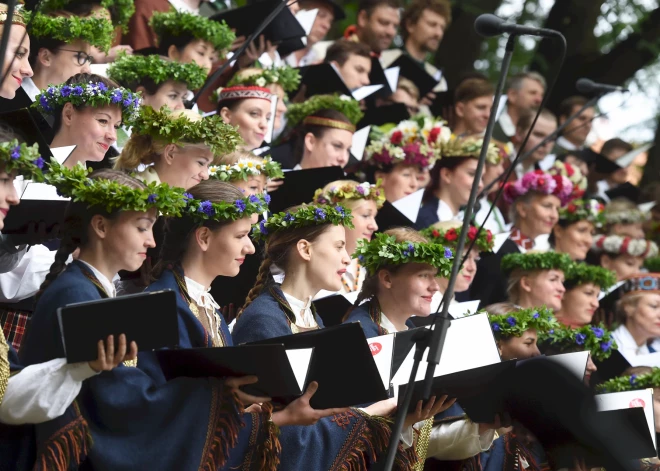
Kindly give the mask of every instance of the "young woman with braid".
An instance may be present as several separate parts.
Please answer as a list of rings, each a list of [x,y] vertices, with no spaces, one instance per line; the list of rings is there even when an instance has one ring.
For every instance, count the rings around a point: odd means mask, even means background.
[[[87,381],[72,405],[62,417],[36,426],[38,456],[36,470],[66,470],[84,463],[96,469],[166,469],[189,470],[223,468],[229,461],[230,449],[237,443],[243,421],[242,406],[235,397],[235,388],[214,379],[179,379],[164,383],[159,365],[153,353],[140,353],[136,362],[118,367],[111,373],[100,374]],[[77,167],[71,170],[51,166],[51,183],[73,200],[64,221],[61,244],[50,272],[42,287],[34,315],[32,329],[22,351],[25,363],[29,365],[64,356],[57,318],[57,309],[67,304],[97,300],[116,296],[112,280],[119,270],[137,270],[144,261],[147,249],[154,246],[152,227],[158,215],[176,214],[187,209],[183,190],[152,184],[148,186],[120,172],[109,170],[97,171],[88,178],[87,170]],[[78,259],[65,267],[66,259],[77,247],[81,250]],[[134,421],[137,415],[141,418],[139,425]]]

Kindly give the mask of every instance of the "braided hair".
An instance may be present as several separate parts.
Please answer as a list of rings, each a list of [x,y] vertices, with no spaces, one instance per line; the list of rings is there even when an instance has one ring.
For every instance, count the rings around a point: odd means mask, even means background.
[[[60,245],[50,269],[36,296],[37,300],[54,280],[64,271],[68,258],[77,249],[85,246],[89,241],[89,225],[94,215],[100,215],[111,220],[115,219],[122,210],[117,210],[110,212],[101,207],[95,206],[88,207],[85,203],[71,201],[67,207],[61,233]],[[142,182],[122,172],[108,169],[102,169],[93,172],[88,178],[93,179],[101,179],[115,181],[123,185],[133,188],[147,188]]]

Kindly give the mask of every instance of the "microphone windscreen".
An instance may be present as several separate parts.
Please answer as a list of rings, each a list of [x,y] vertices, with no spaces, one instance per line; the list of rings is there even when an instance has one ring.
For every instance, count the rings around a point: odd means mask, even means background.
[[[492,14],[482,14],[476,18],[474,25],[476,32],[480,35],[484,37],[491,37],[496,36],[502,33],[501,26],[504,22],[504,20]]]
[[[576,84],[576,88],[578,92],[585,94],[587,94],[591,93],[594,89],[594,82],[591,80],[587,78],[582,78],[577,80]]]

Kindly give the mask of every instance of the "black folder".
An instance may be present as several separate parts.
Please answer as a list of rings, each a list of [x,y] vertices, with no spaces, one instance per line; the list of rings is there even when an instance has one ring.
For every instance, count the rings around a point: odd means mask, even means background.
[[[29,234],[30,230],[36,231],[39,224],[43,223],[47,234],[53,234],[56,226],[62,224],[69,201],[61,200],[22,200],[20,204],[10,210],[5,221],[5,225],[2,231],[3,234],[12,235],[12,241],[17,245],[29,243],[41,243],[46,241],[37,240],[38,236],[36,233]]]
[[[58,309],[57,313],[67,362],[72,363],[91,361],[97,359],[97,344],[99,340],[104,340],[110,335],[114,335],[116,344],[121,333],[125,334],[128,343],[135,341],[140,351],[148,351],[163,348],[173,348],[179,343],[178,321],[175,292],[170,289],[156,292],[142,293],[88,302],[71,304]]]
[[[423,98],[437,86],[438,82],[435,78],[428,73],[423,66],[404,53],[399,56],[395,61],[388,65],[388,68],[396,67],[400,67],[399,77],[404,77],[412,81],[417,87],[420,94],[420,98]]]
[[[155,353],[168,380],[178,377],[229,377],[254,375],[258,377],[257,383],[241,387],[246,392],[254,395],[271,397],[274,401],[287,403],[299,397],[302,393],[288,359],[284,345],[280,344],[270,344],[266,345],[244,345],[231,347],[161,350]]]
[[[287,349],[296,348],[314,348],[305,387],[312,381],[318,381],[319,388],[311,401],[311,406],[318,409],[353,406],[376,402],[388,398],[380,375],[362,329],[358,323],[348,323],[337,326],[293,335],[274,338],[252,343],[249,345],[262,344],[283,344]]]
[[[301,78],[300,86],[295,90],[288,93],[288,97],[292,98],[296,96],[301,88],[305,85],[305,97],[307,98],[316,95],[334,94],[338,93],[343,95],[352,96],[351,90],[346,85],[338,71],[329,63],[317,64],[298,68]]]
[[[284,182],[282,186],[275,191],[271,193],[271,202],[268,209],[274,213],[283,211],[287,208],[305,203],[311,203],[316,190],[322,188],[327,184],[338,180],[342,180],[346,178],[342,169],[338,166],[326,167],[285,172]]]
[[[397,227],[412,227],[415,223],[409,219],[388,201],[387,200],[378,212],[376,216],[376,222],[378,226],[378,232],[383,232],[389,229]]]
[[[344,316],[353,305],[341,294],[336,294],[315,300],[313,302],[317,313],[321,318],[325,327],[330,327],[340,325],[343,321]]]
[[[358,124],[358,129],[370,125],[379,126],[390,123],[398,123],[404,120],[410,119],[410,113],[405,105],[401,103],[394,103],[394,104],[383,106],[372,106],[367,109],[362,119]]]

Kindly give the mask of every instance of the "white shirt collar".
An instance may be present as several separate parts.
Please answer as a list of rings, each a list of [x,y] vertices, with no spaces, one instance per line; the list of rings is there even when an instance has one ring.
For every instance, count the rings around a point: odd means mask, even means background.
[[[30,98],[33,102],[36,101],[36,96],[41,93],[41,90],[36,86],[31,78],[27,77],[23,79],[23,80],[21,85],[25,92]]]
[[[284,296],[292,310],[295,316],[296,324],[303,327],[316,327],[317,325],[313,314],[311,310],[311,297],[305,301],[302,301],[288,294],[283,292]]]
[[[558,146],[564,149],[569,151],[578,149],[578,147],[576,146],[565,138],[565,137],[561,136],[557,138],[556,142]]]
[[[317,54],[314,48],[310,48],[306,54],[298,61],[296,61],[295,53],[292,53],[285,58],[284,62],[293,67],[301,67],[315,64],[317,61]]]
[[[612,334],[618,346],[618,349],[625,358],[641,355],[645,355],[650,353],[646,344],[638,346],[632,335],[624,325],[620,325]]]
[[[206,288],[201,284],[185,276],[184,277],[188,294],[198,305],[207,309],[215,310],[220,308],[210,293],[210,287]]]
[[[84,261],[79,259],[78,261],[82,263],[92,271],[92,273],[98,280],[108,296],[112,298],[116,297],[116,290],[114,284],[102,273],[92,265]]]
[[[444,201],[440,200],[439,201],[437,212],[438,219],[440,222],[449,221],[457,219],[458,213],[454,214],[451,208]]]
[[[169,2],[178,12],[183,13],[190,13],[198,15],[199,13],[199,8],[193,8],[188,5],[182,1],[180,0],[169,0]]]
[[[516,131],[516,127],[512,121],[507,108],[506,107],[500,116],[498,121],[504,133],[509,137],[515,136]]]
[[[300,164],[301,163],[299,163],[295,165],[292,170],[294,171],[298,170],[302,170],[302,168]]]

